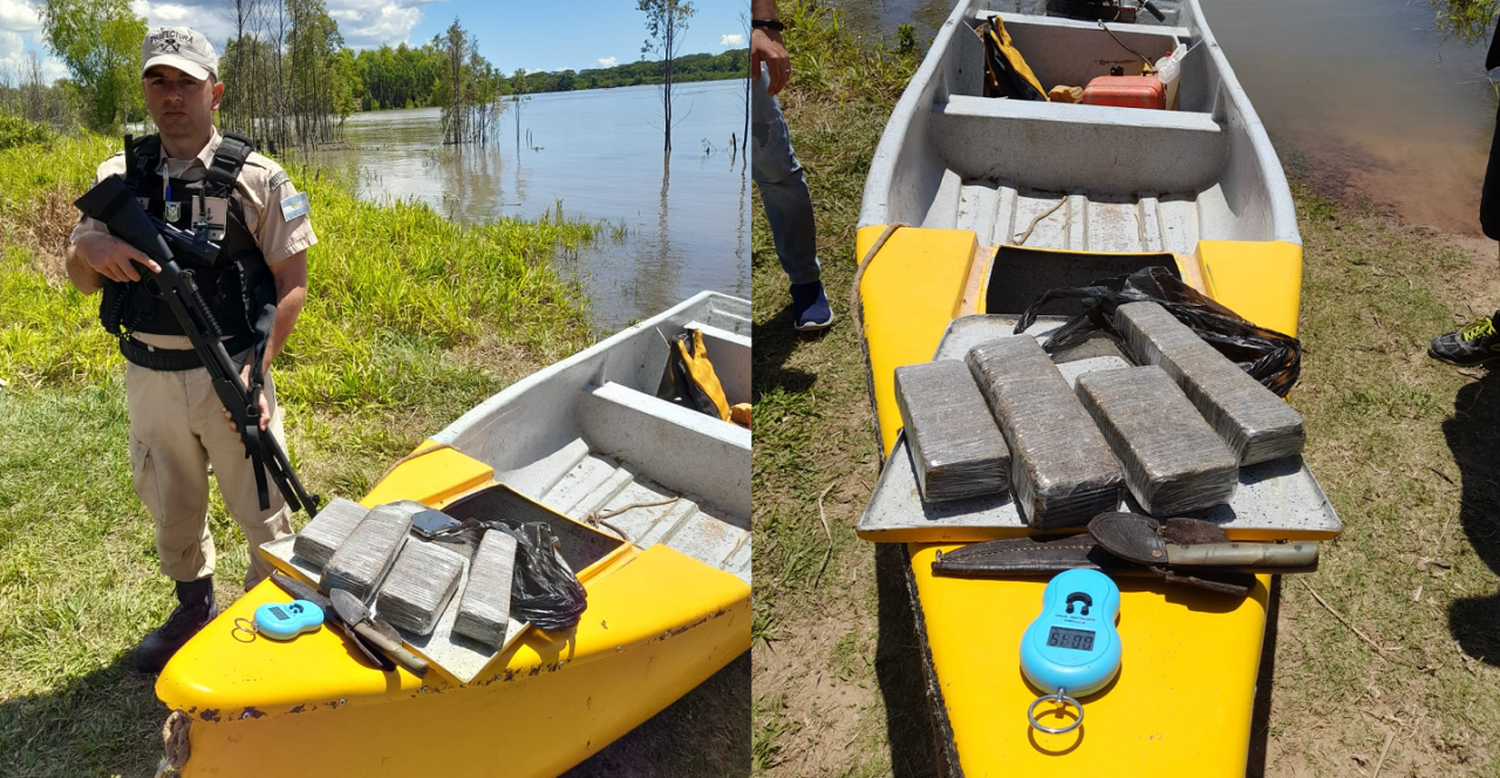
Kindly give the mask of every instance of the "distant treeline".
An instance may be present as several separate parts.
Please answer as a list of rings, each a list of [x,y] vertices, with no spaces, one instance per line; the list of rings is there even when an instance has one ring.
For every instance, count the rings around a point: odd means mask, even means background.
[[[347,46],[326,0],[226,0],[233,26],[220,56],[218,75],[228,86],[220,106],[220,127],[254,137],[268,148],[310,148],[337,139],[348,116],[359,110],[437,106],[443,110],[442,126],[445,143],[485,143],[492,136],[502,111],[514,107],[520,136],[521,94],[663,83],[668,73],[663,61],[643,61],[580,71],[501,73],[479,51],[478,40],[455,19],[449,29],[421,45],[355,50]],[[31,52],[17,71],[0,65],[0,112],[66,131],[79,124],[113,135],[122,125],[149,122],[140,85],[139,56],[148,25],[130,0],[35,0],[47,46],[67,67],[70,77],[46,84],[39,56]],[[748,73],[748,50],[686,56],[668,51],[658,55],[671,62],[670,79],[677,82],[740,78]],[[643,12],[653,3],[640,0]],[[660,0],[675,5],[686,0]]]
[[[431,44],[415,47],[403,45],[362,50],[353,59],[353,72],[362,88],[361,109],[410,108],[441,105],[441,81],[447,55]],[[662,61],[639,61],[598,69],[528,72],[520,70],[502,81],[501,92],[506,95],[596,89],[662,83],[664,67]],[[740,49],[713,55],[704,53],[677,57],[674,64],[674,81],[681,82],[743,78],[748,71],[748,50]]]

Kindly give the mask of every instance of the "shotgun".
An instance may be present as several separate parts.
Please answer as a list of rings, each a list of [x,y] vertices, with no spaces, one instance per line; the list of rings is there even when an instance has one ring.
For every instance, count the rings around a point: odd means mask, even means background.
[[[220,247],[209,239],[206,224],[189,233],[147,214],[117,174],[100,181],[74,203],[84,214],[105,224],[111,233],[155,261],[162,271],[154,274],[147,267],[136,263],[142,274],[156,285],[159,298],[167,302],[209,373],[214,390],[239,429],[245,450],[255,472],[261,511],[269,509],[267,470],[293,511],[306,510],[309,516],[317,514],[320,496],[308,493],[295,473],[283,448],[272,433],[263,434],[259,426],[259,384],[247,387],[221,341],[221,330],[200,296],[192,271],[182,269],[174,259],[178,252],[212,265]]]

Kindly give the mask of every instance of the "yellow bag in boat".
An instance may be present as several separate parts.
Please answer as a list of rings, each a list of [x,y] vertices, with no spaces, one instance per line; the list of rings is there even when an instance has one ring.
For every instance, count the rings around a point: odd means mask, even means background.
[[[985,44],[986,96],[1042,101],[1048,101],[1048,95],[1013,43],[999,16],[993,16],[979,28]]]
[[[1069,104],[1076,104],[1082,102],[1083,88],[1074,86],[1058,85],[1052,88],[1048,94],[1049,101],[1053,102]]]
[[[672,353],[669,363],[673,385],[679,401],[708,415],[715,415],[723,421],[730,421],[730,411],[726,396],[706,352],[701,331],[694,330],[671,337]]]

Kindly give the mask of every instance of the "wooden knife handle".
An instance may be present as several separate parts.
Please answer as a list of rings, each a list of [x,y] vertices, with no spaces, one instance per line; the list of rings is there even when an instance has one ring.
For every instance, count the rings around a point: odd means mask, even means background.
[[[1314,564],[1318,558],[1318,544],[1310,540],[1290,543],[1244,542],[1200,544],[1185,546],[1167,544],[1167,562],[1174,564],[1220,567],[1301,567]]]
[[[406,650],[400,642],[391,640],[376,629],[367,621],[354,625],[354,630],[362,637],[379,648],[394,660],[413,674],[419,677],[424,677],[428,669],[428,662]]]

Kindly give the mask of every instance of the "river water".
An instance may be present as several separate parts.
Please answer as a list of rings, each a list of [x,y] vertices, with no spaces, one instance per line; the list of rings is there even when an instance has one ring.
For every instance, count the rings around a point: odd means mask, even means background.
[[[1465,234],[1479,234],[1478,200],[1496,112],[1496,92],[1482,67],[1487,40],[1470,45],[1450,39],[1437,25],[1439,0],[1200,0],[1206,18],[1292,174],[1305,176],[1322,196],[1375,207],[1407,221]],[[902,23],[912,23],[925,44],[952,7],[941,0],[877,0],[873,3],[844,3],[852,25],[889,35]]]
[[[673,150],[669,161],[664,154],[659,89],[648,86],[531,95],[518,110],[508,104],[488,145],[442,146],[438,108],[371,112],[350,116],[339,148],[319,153],[320,162],[357,173],[362,197],[421,200],[458,221],[479,222],[499,217],[537,218],[561,209],[565,216],[609,223],[602,238],[575,257],[559,257],[560,265],[582,281],[591,299],[595,328],[609,333],[705,289],[748,297],[750,288],[749,177],[742,155],[731,152],[731,140],[744,138],[744,81],[681,84],[674,88]]]

